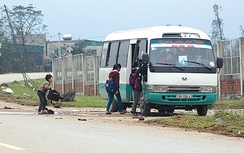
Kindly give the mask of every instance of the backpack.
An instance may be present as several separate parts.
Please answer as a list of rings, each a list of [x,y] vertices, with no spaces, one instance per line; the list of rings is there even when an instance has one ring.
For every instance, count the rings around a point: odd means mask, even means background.
[[[115,93],[116,91],[116,86],[113,78],[109,78],[107,81],[106,79],[105,88],[108,94],[109,93]]]
[[[47,96],[48,99],[50,100],[59,101],[60,99],[60,93],[55,90],[51,91],[53,90],[50,90],[48,95]]]
[[[74,101],[75,94],[75,90],[73,89],[71,89],[69,90],[60,97],[62,98],[60,98],[62,102],[66,101],[70,102],[68,101]]]
[[[138,86],[138,79],[134,78],[133,79],[133,75],[131,73],[129,79],[130,86],[134,89],[136,89]]]

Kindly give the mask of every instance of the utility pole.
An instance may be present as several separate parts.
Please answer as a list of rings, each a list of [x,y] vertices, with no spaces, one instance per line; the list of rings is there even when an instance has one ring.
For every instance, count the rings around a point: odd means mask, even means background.
[[[58,33],[58,49],[59,57],[62,57],[61,47],[60,43],[61,39],[61,33]]]
[[[13,43],[15,46],[16,52],[18,49],[17,45],[16,47],[17,44],[14,32],[12,25],[11,20],[9,16],[7,8],[5,4],[4,5],[4,6],[7,17],[9,24],[9,25],[11,32],[12,39]]]

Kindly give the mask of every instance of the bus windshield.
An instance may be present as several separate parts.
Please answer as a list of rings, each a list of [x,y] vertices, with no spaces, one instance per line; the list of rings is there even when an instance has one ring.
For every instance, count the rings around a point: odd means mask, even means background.
[[[188,67],[205,67],[209,69],[214,68],[216,68],[216,65],[211,43],[209,40],[196,39],[188,38],[161,38],[157,39],[152,39],[150,43],[150,53],[149,51],[150,62],[152,66],[161,66],[165,67],[167,66]]]

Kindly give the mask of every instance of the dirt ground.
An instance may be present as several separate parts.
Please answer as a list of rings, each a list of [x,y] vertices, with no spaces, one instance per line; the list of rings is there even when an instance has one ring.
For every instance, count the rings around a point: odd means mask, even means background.
[[[95,122],[100,122],[108,124],[115,124],[119,122],[120,124],[133,125],[145,126],[148,125],[143,122],[149,119],[157,118],[162,116],[159,115],[157,110],[151,110],[152,114],[153,115],[147,116],[143,116],[139,115],[138,117],[133,117],[131,113],[130,114],[131,108],[127,108],[127,113],[123,114],[119,114],[119,112],[113,112],[112,114],[106,115],[105,112],[105,108],[96,108],[84,107],[80,108],[72,107],[68,107],[54,108],[50,103],[47,107],[48,109],[52,109],[55,113],[53,116],[58,119],[64,118],[66,116],[77,118],[78,121],[83,121],[92,120]],[[38,115],[37,113],[38,105],[34,103],[32,104],[28,104],[20,102],[18,99],[11,99],[0,95],[0,114],[33,114]],[[188,112],[176,110],[177,114],[178,113],[198,114],[197,113],[196,111],[192,111]],[[214,113],[211,111],[209,111],[209,115],[210,114]],[[139,112],[139,108],[137,108],[138,113]],[[170,117],[168,116],[163,116],[166,117]],[[51,116],[50,114],[47,115]]]
[[[133,117],[131,113],[130,112],[131,108],[127,108],[127,113],[123,114],[119,114],[119,112],[113,112],[112,114],[106,115],[105,112],[105,108],[96,108],[84,107],[80,108],[72,107],[64,107],[56,108],[49,104],[46,108],[51,109],[56,113],[52,114],[46,114],[43,116],[51,116],[56,118],[57,119],[64,119],[68,117],[71,117],[76,119],[79,121],[87,121],[91,120],[94,122],[108,124],[123,124],[131,126],[137,126],[135,125],[142,126],[163,126],[161,125],[153,124],[147,125],[149,124],[144,123],[144,121],[161,117],[163,116],[161,115],[159,115],[158,111],[153,109],[151,111],[151,115],[149,116],[143,116],[139,115],[138,117]],[[38,115],[37,112],[38,106],[36,103],[30,104],[21,103],[18,99],[10,99],[6,97],[4,97],[0,95],[0,115],[3,114],[14,114],[27,115],[31,114],[34,115]],[[197,114],[196,110],[189,111],[181,110],[175,110],[175,114],[190,114],[197,115]],[[240,114],[244,114],[244,110],[242,109],[240,110],[229,110],[230,112]],[[181,130],[194,131],[193,129],[175,128],[173,129],[177,130]],[[213,115],[215,111],[210,109],[207,115]],[[216,132],[210,131],[208,132],[210,133],[214,133]],[[162,117],[170,117],[168,116],[164,116]],[[136,111],[139,111],[139,107],[138,110]]]
[[[131,113],[129,113],[130,109],[129,107],[126,114],[119,114],[119,112],[115,112],[111,114],[107,115],[105,113],[105,108],[95,108],[85,107],[81,108],[69,107],[54,108],[53,106],[49,104],[46,108],[51,109],[55,112],[54,116],[58,118],[62,118],[62,116],[70,116],[77,117],[78,121],[94,120],[98,122],[114,123],[115,122],[122,122],[126,124],[132,124],[132,123],[140,121],[140,122],[150,118],[152,117],[146,117],[139,116],[135,118],[133,118]],[[0,114],[33,114],[38,115],[37,113],[38,105],[36,104],[30,104],[26,105],[25,103],[22,103],[17,100],[6,98],[8,97],[2,97],[1,95],[0,100]],[[143,120],[139,120],[140,117],[142,117]]]

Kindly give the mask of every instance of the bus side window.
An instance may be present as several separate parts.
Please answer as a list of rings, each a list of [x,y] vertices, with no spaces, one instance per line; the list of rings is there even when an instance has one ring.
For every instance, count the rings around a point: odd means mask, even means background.
[[[111,48],[111,43],[109,43],[107,49],[106,60],[105,67],[108,67],[109,65],[110,52]]]
[[[101,54],[100,67],[106,67],[106,61],[110,60],[109,59],[109,49],[110,43],[106,42],[105,42],[103,46],[102,53]]]
[[[120,63],[122,67],[126,67],[127,66],[128,54],[130,43],[130,41],[128,40],[124,41],[121,41],[119,46],[118,57],[118,63]]]
[[[115,65],[117,61],[117,55],[119,44],[119,42],[112,42],[109,48],[110,48],[109,51],[109,53],[107,55],[109,58],[108,57],[106,61],[108,62],[108,67],[113,67],[114,63]]]

